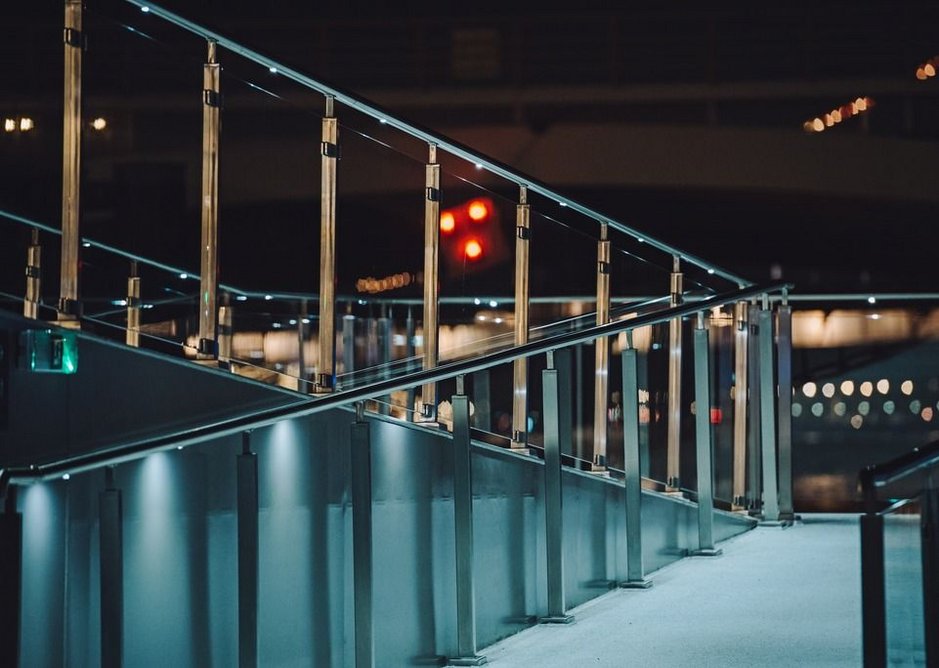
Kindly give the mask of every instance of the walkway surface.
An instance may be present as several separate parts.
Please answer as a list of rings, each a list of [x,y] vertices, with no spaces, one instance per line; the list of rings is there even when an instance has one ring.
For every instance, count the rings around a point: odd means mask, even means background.
[[[538,626],[482,650],[494,668],[534,667],[711,666],[717,667],[754,666],[861,666],[861,626],[859,528],[857,515],[807,515],[791,528],[761,527],[718,545],[724,550],[720,557],[684,559],[650,575],[655,585],[649,590],[618,590],[575,609],[576,623],[569,626]]]

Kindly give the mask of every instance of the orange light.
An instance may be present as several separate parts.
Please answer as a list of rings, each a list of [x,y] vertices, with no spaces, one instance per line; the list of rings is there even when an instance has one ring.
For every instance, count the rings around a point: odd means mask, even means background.
[[[466,257],[471,260],[479,259],[483,253],[483,248],[480,242],[475,238],[467,241],[464,247],[464,253]]]
[[[485,203],[479,200],[473,200],[468,206],[468,216],[474,221],[479,222],[485,219],[489,214],[489,210]]]
[[[452,213],[444,212],[440,218],[440,228],[441,232],[446,233],[450,233],[454,231],[455,227],[455,219]]]

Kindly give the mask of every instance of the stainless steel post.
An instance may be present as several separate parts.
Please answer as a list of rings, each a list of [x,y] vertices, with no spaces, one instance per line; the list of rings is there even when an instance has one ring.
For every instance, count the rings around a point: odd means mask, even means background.
[[[219,350],[218,359],[220,368],[231,369],[232,346],[233,334],[233,308],[230,304],[230,294],[226,292],[221,295],[221,305],[219,308],[219,323],[218,330]]]
[[[530,206],[527,202],[527,188],[521,185],[516,214],[515,292],[515,345],[522,345],[528,342],[529,334],[529,250],[530,228]],[[513,389],[513,430],[511,447],[515,449],[527,449],[527,425],[528,421],[527,406],[527,358],[518,358],[513,365],[514,378]]]
[[[135,347],[139,347],[140,317],[140,296],[141,280],[138,274],[137,262],[132,260],[127,286],[127,295],[126,299],[127,317],[126,344]]]
[[[349,374],[355,370],[355,316],[351,314],[343,315],[342,322],[342,334],[343,374]]]
[[[410,366],[416,355],[416,347],[415,343],[416,331],[416,327],[411,308],[409,305],[405,324],[406,342],[406,357]],[[412,386],[407,389],[405,403],[406,416],[410,415],[412,411],[416,410],[415,388]]]
[[[436,367],[438,359],[438,270],[439,236],[440,182],[440,166],[437,162],[437,146],[429,143],[428,160],[425,172],[425,222],[423,327],[423,369],[428,370]],[[415,416],[417,420],[432,421],[436,419],[436,386],[433,382],[422,385],[420,403]]]
[[[384,315],[377,320],[377,341],[379,357],[379,362],[382,366],[381,378],[388,378],[390,374],[389,367],[391,360],[392,332],[391,319],[386,315]],[[385,395],[379,398],[378,409],[380,413],[386,415],[390,414],[391,400],[391,395]]]
[[[746,496],[746,469],[748,372],[747,368],[749,327],[748,322],[748,302],[742,301],[735,304],[734,313],[735,339],[734,396],[733,447],[733,498],[732,502],[734,510],[742,510],[747,507]]]
[[[243,432],[242,437],[242,452],[237,458],[237,501],[238,621],[239,668],[255,668],[258,664],[258,611],[259,589],[259,529],[258,464],[256,454],[251,451],[250,432]]]
[[[313,390],[318,393],[332,392],[335,385],[335,333],[336,313],[335,308],[336,268],[336,211],[337,161],[339,156],[338,139],[338,121],[334,113],[334,98],[328,95],[325,100],[325,112],[322,121],[321,166],[321,188],[319,318],[317,374]]]
[[[566,614],[566,602],[564,581],[563,534],[563,501],[561,455],[560,408],[559,375],[555,367],[554,352],[547,352],[547,367],[542,373],[544,428],[544,479],[545,499],[547,596],[548,608],[547,615],[541,619],[541,623],[570,623],[574,621],[573,616]]]
[[[928,475],[926,487],[922,494],[921,535],[923,613],[926,665],[931,667],[939,665],[939,636],[936,632],[939,627],[939,492],[935,480],[936,472],[932,471]]]
[[[885,573],[884,550],[884,518],[873,507],[860,516],[862,620],[863,662],[864,668],[882,668],[887,665]]]
[[[370,438],[368,423],[364,421],[364,406],[360,401],[356,406],[357,420],[351,426],[351,483],[353,550],[354,650],[355,668],[374,668],[373,609],[373,585],[372,506]]]
[[[595,340],[594,426],[592,471],[598,473],[606,473],[607,449],[607,411],[609,356],[609,341],[607,337],[600,337]],[[604,223],[600,228],[600,238],[598,242],[597,271],[597,284],[596,325],[603,325],[609,321],[610,301],[610,266],[611,252],[608,225]]]
[[[64,61],[63,168],[60,292],[57,320],[77,327],[77,321],[81,314],[81,306],[78,299],[78,291],[80,198],[81,132],[82,55],[85,41],[82,24],[83,12],[83,0],[65,0]]]
[[[763,295],[763,307],[759,314],[760,340],[760,367],[761,445],[763,504],[763,520],[769,522],[777,522],[779,518],[779,508],[776,455],[776,387],[774,374],[773,329],[773,314],[768,305],[768,297]]]
[[[22,616],[22,559],[23,537],[23,518],[16,508],[16,487],[0,484],[0,544],[3,548],[0,552],[0,598],[4,603],[0,608],[0,665],[20,666],[20,651]]]
[[[779,504],[780,520],[790,522],[795,519],[792,491],[792,416],[791,412],[792,398],[792,310],[786,301],[786,293],[783,292],[783,303],[777,307],[777,367],[778,385],[777,412],[778,428]]]
[[[761,448],[762,430],[761,425],[762,407],[760,355],[761,342],[760,317],[760,308],[754,301],[751,305],[750,316],[750,335],[748,349],[748,384],[750,389],[748,411],[747,450],[747,488],[748,512],[752,515],[762,514],[762,452]]]
[[[203,130],[201,222],[201,256],[198,359],[212,359],[218,356],[217,337],[217,297],[218,263],[217,241],[218,233],[218,185],[220,106],[220,68],[217,58],[217,44],[209,39],[207,60],[203,72]]]
[[[123,559],[122,536],[122,502],[121,491],[115,486],[112,466],[105,469],[106,478],[105,489],[99,495],[100,584],[100,622],[101,644],[101,664],[103,668],[118,668],[123,665]]]
[[[298,348],[298,365],[297,390],[302,392],[307,390],[308,386],[306,372],[306,353],[305,348],[309,327],[308,329],[309,320],[307,300],[301,298],[297,326]]]
[[[722,552],[714,547],[713,528],[713,450],[710,417],[709,335],[704,312],[698,312],[694,334],[694,371],[696,412],[695,416],[696,438],[696,463],[698,498],[698,549],[693,553],[697,556],[716,556]]]
[[[627,579],[619,585],[626,588],[649,588],[653,582],[645,577],[642,552],[641,499],[641,470],[639,416],[638,354],[633,345],[632,334],[630,330],[627,334],[627,345],[622,354],[622,377],[623,391],[622,395],[624,463],[627,554]]]
[[[469,417],[469,398],[464,394],[464,376],[457,376],[456,393],[452,398],[454,477],[454,507],[456,575],[457,617],[457,657],[449,659],[449,665],[472,666],[486,664],[485,656],[477,654],[475,616],[475,593],[473,559],[473,505],[471,470],[471,447]]]
[[[34,319],[38,318],[38,306],[41,299],[41,246],[39,242],[39,230],[34,228],[31,232],[31,242],[28,248],[26,271],[26,289],[23,310],[24,317]]]
[[[680,487],[681,384],[682,328],[681,318],[675,318],[669,322],[668,404],[667,439],[667,464],[666,491],[678,492]],[[673,259],[673,270],[670,277],[670,306],[675,307],[682,303],[683,275],[680,271],[680,259],[676,255]]]

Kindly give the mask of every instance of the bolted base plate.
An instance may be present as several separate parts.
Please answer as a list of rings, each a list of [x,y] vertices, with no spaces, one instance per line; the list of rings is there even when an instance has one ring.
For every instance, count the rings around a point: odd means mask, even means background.
[[[650,589],[653,585],[653,581],[646,578],[639,580],[631,580],[620,582],[618,586],[622,589]]]
[[[695,550],[690,552],[689,556],[696,557],[714,557],[722,555],[722,549],[718,548],[706,548],[704,549]]]
[[[455,657],[449,659],[447,665],[452,666],[478,666],[487,664],[488,662],[487,658],[483,655],[475,655],[467,657]]]
[[[572,615],[561,615],[559,616],[548,616],[542,617],[538,620],[540,624],[570,624],[575,621],[575,617]]]
[[[766,520],[760,519],[757,526],[772,527],[780,527],[785,526],[789,523],[779,520]]]

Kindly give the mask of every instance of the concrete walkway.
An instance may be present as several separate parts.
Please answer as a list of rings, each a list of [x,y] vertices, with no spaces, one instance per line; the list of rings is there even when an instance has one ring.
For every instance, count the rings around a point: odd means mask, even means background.
[[[575,609],[576,623],[569,626],[538,626],[482,650],[494,668],[536,667],[709,666],[719,667],[792,666],[861,666],[861,621],[859,532],[857,515],[807,515],[792,528],[761,527],[721,544],[722,557],[685,559],[650,575],[655,585],[646,591],[618,590]]]

